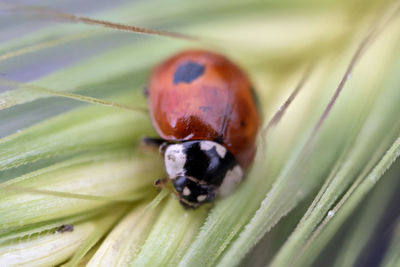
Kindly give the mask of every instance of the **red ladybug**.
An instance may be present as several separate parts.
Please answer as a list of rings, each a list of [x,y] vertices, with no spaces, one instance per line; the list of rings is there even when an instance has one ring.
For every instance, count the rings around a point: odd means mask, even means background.
[[[162,140],[152,139],[147,140],[161,145],[167,175],[173,184],[182,204],[186,207],[196,207],[203,203],[212,202],[216,196],[229,194],[242,179],[245,171],[253,160],[256,151],[255,140],[260,124],[260,117],[254,90],[247,76],[233,63],[223,56],[208,51],[198,50],[190,50],[179,53],[163,62],[154,69],[149,82],[148,91],[150,115],[154,126]]]

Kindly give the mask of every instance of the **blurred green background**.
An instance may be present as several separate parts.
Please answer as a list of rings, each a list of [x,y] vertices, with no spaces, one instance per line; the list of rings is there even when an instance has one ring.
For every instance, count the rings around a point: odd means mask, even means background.
[[[400,266],[400,179],[399,155],[400,151],[400,70],[398,1],[264,1],[258,0],[202,1],[162,0],[140,1],[26,1],[0,1],[0,144],[0,266],[104,265],[111,266]],[[309,70],[309,75],[299,93],[278,124],[264,136],[260,134],[257,157],[247,178],[236,192],[227,198],[217,200],[215,205],[192,211],[182,210],[175,198],[154,189],[152,182],[163,175],[162,160],[157,153],[143,151],[138,144],[143,136],[156,136],[146,112],[132,111],[118,105],[146,110],[146,100],[142,92],[153,66],[176,52],[193,47],[212,50],[224,54],[243,68],[253,81],[261,103],[265,126]],[[78,15],[153,29],[184,33],[199,37],[200,41],[123,32],[85,24],[62,17],[38,6]],[[320,127],[315,128],[361,43],[369,35],[369,41],[337,100]],[[74,231],[57,235],[57,229],[64,224],[74,224]]]

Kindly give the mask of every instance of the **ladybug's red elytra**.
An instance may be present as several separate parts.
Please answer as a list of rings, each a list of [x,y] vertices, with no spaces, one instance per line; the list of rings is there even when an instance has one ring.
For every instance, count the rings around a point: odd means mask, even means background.
[[[163,153],[166,172],[173,184],[183,206],[188,207],[197,207],[202,204],[213,201],[216,196],[229,194],[242,179],[246,170],[252,162],[256,151],[255,142],[260,123],[260,117],[254,90],[251,83],[245,74],[236,65],[226,58],[218,54],[202,50],[190,50],[181,52],[163,62],[154,68],[148,86],[148,99],[151,118],[155,129],[162,139],[147,139],[161,145],[160,149]]]

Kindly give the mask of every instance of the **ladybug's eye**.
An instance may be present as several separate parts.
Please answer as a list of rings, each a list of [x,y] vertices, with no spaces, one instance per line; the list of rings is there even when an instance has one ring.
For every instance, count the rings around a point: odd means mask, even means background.
[[[191,61],[187,61],[185,62],[180,64],[177,68],[174,74],[174,77],[173,82],[175,85],[181,82],[188,83],[190,83],[195,80],[199,77],[203,75],[205,70],[205,66],[201,64]]]

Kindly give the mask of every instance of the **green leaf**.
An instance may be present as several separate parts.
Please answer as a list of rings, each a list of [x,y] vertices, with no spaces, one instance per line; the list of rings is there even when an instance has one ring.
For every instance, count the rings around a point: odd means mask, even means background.
[[[59,232],[55,229],[35,233],[1,244],[0,249],[0,266],[44,266],[57,265],[63,262],[73,255],[75,251],[92,237],[97,235],[97,233],[105,230],[110,226],[110,222],[115,221],[122,210],[118,207],[115,213],[109,213],[103,217],[99,217],[93,220],[78,223],[73,225],[73,231]]]
[[[187,249],[196,235],[203,221],[206,214],[206,209],[199,209],[195,211],[186,211],[178,202],[175,198],[171,198],[163,209],[163,211],[155,222],[152,230],[149,234],[138,255],[131,263],[131,265],[138,266],[158,266],[163,265],[176,266],[179,262]]]
[[[342,232],[344,227],[347,233],[342,243],[343,244],[335,261],[335,266],[354,266],[357,262],[358,258],[362,256],[362,253],[365,246],[374,241],[374,237],[381,228],[379,228],[379,223],[385,215],[385,210],[381,207],[387,207],[397,192],[395,185],[400,164],[394,163],[392,167],[388,170],[387,177],[382,177],[380,182],[375,187],[371,193],[360,203],[360,207],[355,210],[347,220],[349,221],[340,228]],[[378,236],[382,236],[379,232]]]
[[[152,132],[148,119],[142,114],[138,114],[131,111],[110,110],[106,108],[94,107],[88,107],[65,114],[61,116],[34,126],[28,129],[5,138],[0,141],[0,170],[4,170],[53,156],[73,153],[90,150],[132,145],[141,136]]]
[[[151,194],[151,182],[160,174],[160,168],[154,168],[155,162],[145,158],[138,159],[125,152],[106,155],[91,155],[65,162],[13,179],[6,183],[1,184],[0,215],[1,232],[7,231],[11,229],[43,221],[70,216],[94,209],[120,201],[140,200]],[[124,195],[129,197],[124,199]]]
[[[157,217],[161,210],[162,206],[154,208],[142,205],[131,210],[118,224],[102,243],[88,263],[88,266],[125,266],[129,264],[139,252],[150,231],[153,226],[153,222]]]
[[[356,184],[357,188],[350,188],[347,195],[344,196],[337,206],[333,208],[331,212],[329,212],[324,220],[311,238],[312,242],[312,246],[308,247],[307,242],[301,253],[303,254],[296,262],[296,266],[300,266],[309,265],[315,259],[319,252],[333,235],[344,221],[357,207],[366,195],[375,185],[400,155],[400,138],[398,138],[367,177],[366,177],[358,184]],[[325,227],[326,227],[322,233],[321,229]]]

